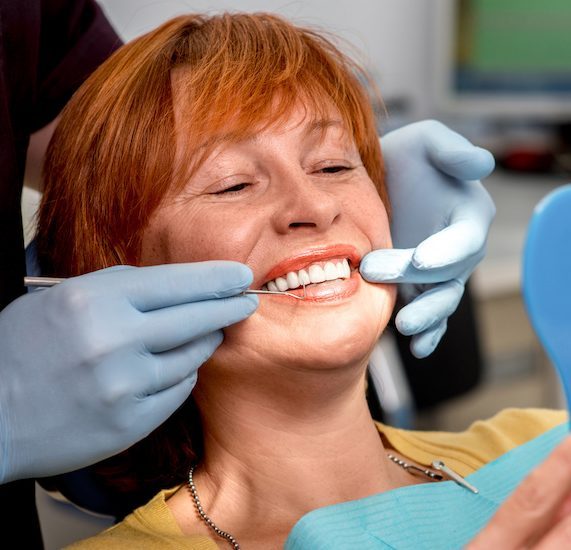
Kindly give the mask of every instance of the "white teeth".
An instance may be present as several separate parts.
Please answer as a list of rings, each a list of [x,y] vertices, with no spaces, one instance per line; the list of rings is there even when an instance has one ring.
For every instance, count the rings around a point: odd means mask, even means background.
[[[336,265],[331,262],[327,262],[323,268],[325,275],[326,280],[334,280],[338,278],[339,278],[338,270],[337,269]]]
[[[308,270],[309,276],[311,283],[320,283],[326,280],[325,272],[320,266],[316,265],[311,265]]]
[[[287,284],[290,289],[294,289],[300,286],[299,277],[298,279],[298,274],[294,272],[289,272],[286,277]]]
[[[278,291],[283,292],[289,289],[295,289],[303,285],[315,284],[338,279],[346,279],[351,277],[351,271],[348,260],[342,260],[327,261],[323,267],[316,264],[310,266],[297,272],[293,271],[289,272],[284,276],[268,282],[266,286],[269,291]]]
[[[285,278],[281,277],[279,277],[275,279],[275,280],[278,290],[282,292],[287,290],[289,287],[287,282]]]
[[[308,285],[311,283],[309,275],[305,269],[303,269],[298,272],[299,284],[302,285]]]

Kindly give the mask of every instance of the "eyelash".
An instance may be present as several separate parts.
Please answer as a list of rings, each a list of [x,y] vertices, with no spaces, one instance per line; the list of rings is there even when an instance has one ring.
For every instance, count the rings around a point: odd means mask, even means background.
[[[325,174],[336,174],[342,171],[347,171],[352,169],[353,168],[349,166],[339,165],[334,165],[330,166],[327,166],[316,171]]]
[[[240,192],[250,185],[251,184],[245,183],[241,183],[230,187],[217,192],[213,193],[214,195],[229,194],[239,193]]]

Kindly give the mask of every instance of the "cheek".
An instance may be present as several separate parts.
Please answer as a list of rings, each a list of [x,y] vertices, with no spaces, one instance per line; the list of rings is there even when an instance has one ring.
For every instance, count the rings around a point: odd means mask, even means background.
[[[390,227],[386,208],[376,190],[372,182],[370,180],[361,184],[357,192],[343,198],[343,209],[347,216],[351,221],[368,239],[371,245],[372,250],[392,247],[392,241],[390,233]]]
[[[143,234],[140,265],[153,265],[167,263],[176,263],[213,260],[232,260],[246,262],[257,240],[259,231],[257,220],[251,216],[246,218],[235,210],[217,209],[209,205],[191,205],[183,207],[166,206],[154,214]]]

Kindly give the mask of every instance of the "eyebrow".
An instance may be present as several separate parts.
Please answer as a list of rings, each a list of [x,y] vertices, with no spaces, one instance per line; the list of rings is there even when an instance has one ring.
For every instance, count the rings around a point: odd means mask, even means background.
[[[346,127],[344,122],[339,119],[318,119],[314,120],[308,124],[303,133],[305,137],[309,137],[316,134],[320,136],[320,140],[324,140],[328,131],[333,128],[338,129],[345,131]]]
[[[310,123],[307,128],[305,132],[307,134],[324,131],[332,127],[343,127],[345,126],[342,120],[336,119],[319,119]]]
[[[345,129],[345,125],[343,121],[339,119],[317,119],[310,122],[305,129],[303,133],[305,137],[315,134],[320,133],[324,137],[327,131],[331,128],[338,128]],[[256,141],[257,137],[257,133],[246,140],[247,141]],[[223,136],[223,139],[226,139],[226,136]]]
[[[338,128],[345,129],[345,125],[343,121],[339,119],[317,119],[308,124],[307,128],[305,129],[304,134],[306,137],[317,133],[321,133],[323,138],[328,129],[333,128]],[[224,133],[213,136],[215,141],[219,143],[223,143],[234,142],[235,140],[233,133],[229,132],[230,133]],[[256,142],[258,135],[255,134],[243,140],[249,142]],[[203,144],[197,148],[202,149],[206,147],[206,144]]]

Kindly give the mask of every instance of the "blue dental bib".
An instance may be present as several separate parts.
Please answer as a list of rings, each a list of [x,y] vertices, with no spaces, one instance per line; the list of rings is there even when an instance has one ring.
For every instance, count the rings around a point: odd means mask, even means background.
[[[365,498],[317,509],[303,516],[292,529],[284,546],[285,550],[362,550],[385,549],[411,550],[428,549],[433,550],[462,548],[485,526],[497,509],[533,468],[540,464],[569,433],[569,425],[565,423],[508,452],[465,478],[480,491],[475,494],[451,481],[422,484],[397,489]]]

